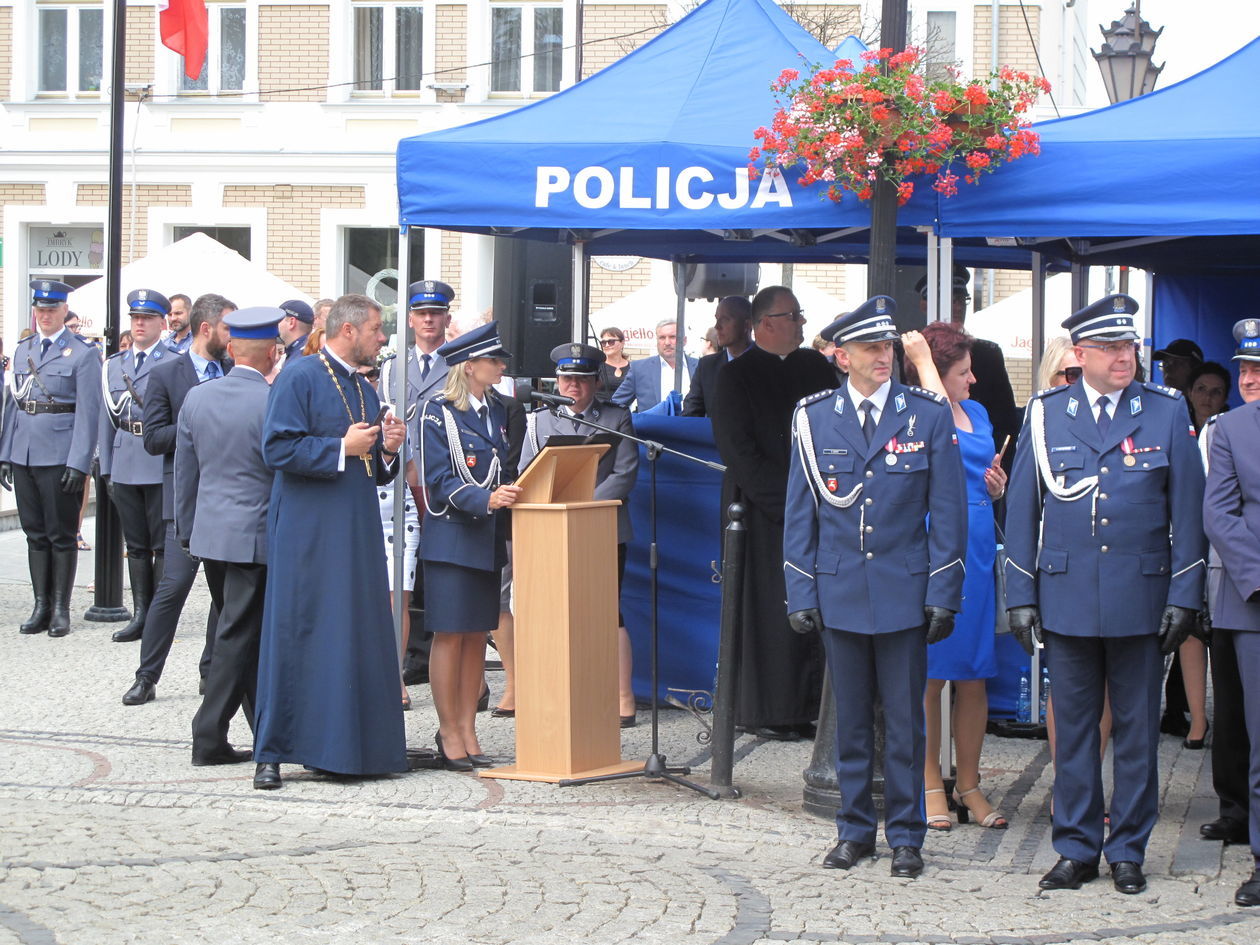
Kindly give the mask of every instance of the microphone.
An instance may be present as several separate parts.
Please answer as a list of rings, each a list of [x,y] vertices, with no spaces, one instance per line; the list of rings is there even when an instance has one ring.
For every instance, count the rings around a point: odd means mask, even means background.
[[[560,395],[553,395],[534,391],[530,391],[530,399],[537,401],[550,407],[567,406],[575,405],[576,401],[572,398]]]

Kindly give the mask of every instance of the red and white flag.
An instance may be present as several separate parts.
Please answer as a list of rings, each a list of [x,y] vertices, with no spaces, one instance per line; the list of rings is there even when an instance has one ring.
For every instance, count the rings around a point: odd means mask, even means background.
[[[204,0],[158,0],[161,42],[166,47],[183,56],[185,63],[184,71],[189,79],[198,79],[204,66],[208,48],[209,26],[207,9]]]

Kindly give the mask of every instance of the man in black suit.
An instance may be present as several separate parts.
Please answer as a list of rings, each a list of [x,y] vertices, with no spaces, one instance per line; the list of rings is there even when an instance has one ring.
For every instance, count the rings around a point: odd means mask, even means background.
[[[745,522],[747,529],[736,721],[743,729],[760,737],[788,740],[811,734],[820,705],[823,659],[819,636],[793,633],[788,624],[783,566],[784,514],[791,445],[791,420],[796,403],[806,396],[835,386],[835,371],[820,353],[802,346],[804,317],[793,291],[780,285],[761,289],[751,304],[755,344],[718,372],[712,410],[714,437],[726,472],[723,479],[723,509],[738,496],[746,508]]]
[[[751,346],[752,314],[751,302],[743,296],[727,296],[719,301],[715,314],[715,327],[719,351],[701,358],[692,377],[691,387],[683,402],[683,415],[697,417],[710,416],[716,390],[716,380],[719,368],[743,354]]]
[[[165,568],[146,617],[141,643],[141,658],[134,683],[123,696],[123,705],[140,705],[154,699],[156,686],[174,638],[181,613],[199,566],[179,544],[174,527],[174,461],[178,414],[187,393],[198,384],[225,376],[231,365],[226,359],[228,332],[222,316],[236,309],[235,304],[218,294],[205,294],[195,301],[191,315],[192,344],[186,354],[163,363],[151,372],[144,407],[144,448],[151,454],[164,456],[163,504]],[[201,659],[201,672],[203,679],[208,668],[217,614],[212,608],[207,621],[207,643]]]

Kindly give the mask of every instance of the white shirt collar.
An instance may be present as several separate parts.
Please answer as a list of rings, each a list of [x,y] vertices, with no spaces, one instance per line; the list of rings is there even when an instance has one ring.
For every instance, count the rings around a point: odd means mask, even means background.
[[[1122,391],[1114,391],[1107,394],[1102,394],[1091,387],[1087,382],[1082,379],[1082,385],[1086,394],[1091,410],[1096,411],[1099,399],[1105,397],[1109,402],[1111,409],[1111,414],[1114,416],[1115,407],[1118,405]]]
[[[478,398],[470,393],[468,396],[471,408],[475,412],[479,412],[480,409],[487,406],[487,400]]]
[[[50,335],[44,336],[41,333],[39,337],[41,341],[46,337],[47,340],[55,342],[66,330],[64,323],[57,331]]]
[[[352,375],[358,373],[357,369],[353,367],[335,354],[331,348],[326,345],[321,349],[328,357],[343,367],[348,372]]]
[[[869,397],[864,396],[853,387],[851,383],[846,383],[845,388],[851,403],[857,411],[860,407],[861,403],[868,399],[875,408],[876,420],[881,417],[888,398],[891,386],[891,379],[886,381]]]

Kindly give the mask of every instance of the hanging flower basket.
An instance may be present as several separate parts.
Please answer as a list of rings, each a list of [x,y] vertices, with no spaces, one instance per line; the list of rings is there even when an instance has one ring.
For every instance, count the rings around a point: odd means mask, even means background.
[[[872,198],[875,181],[881,178],[895,185],[900,203],[905,203],[914,192],[915,176],[932,175],[932,187],[947,197],[957,193],[958,168],[970,184],[1002,164],[1039,151],[1039,140],[1025,116],[1039,93],[1050,90],[1047,80],[1004,67],[982,81],[962,81],[952,69],[947,78],[929,81],[923,74],[924,50],[912,46],[897,54],[888,49],[866,51],[860,69],[847,59],[828,67],[814,66],[804,78],[797,69],[785,69],[771,87],[780,105],[769,127],[758,127],[753,135],[760,143],[751,149],[749,169],[753,177],[763,169],[802,166],[799,182],[804,186],[827,182],[826,196],[838,203],[846,189],[864,200]]]

